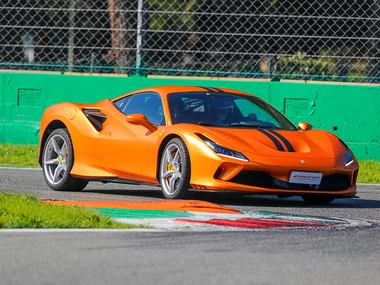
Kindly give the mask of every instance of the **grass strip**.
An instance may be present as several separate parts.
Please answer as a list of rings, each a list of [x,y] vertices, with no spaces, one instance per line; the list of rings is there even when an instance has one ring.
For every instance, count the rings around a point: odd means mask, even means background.
[[[5,144],[0,144],[0,166],[17,167],[41,167],[38,163],[38,145],[27,145]]]
[[[0,228],[83,228],[97,228],[118,229],[141,228],[145,227],[116,222],[109,217],[101,215],[99,212],[89,208],[83,208],[75,206],[63,206],[51,204],[44,204],[39,199],[28,194],[0,193]]]
[[[362,160],[364,161],[359,161],[359,173],[357,181],[359,183],[368,183],[379,184],[380,182],[380,162],[371,160]]]
[[[40,167],[37,160],[38,158],[38,145],[26,145],[4,144],[0,144],[0,166],[25,167]],[[380,183],[380,162],[372,160],[360,160],[359,163],[360,168],[357,183]]]

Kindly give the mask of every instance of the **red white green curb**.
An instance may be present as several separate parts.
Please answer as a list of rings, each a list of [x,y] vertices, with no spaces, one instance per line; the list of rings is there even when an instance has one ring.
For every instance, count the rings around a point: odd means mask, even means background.
[[[183,200],[170,201],[169,199],[156,202],[115,202],[93,201],[43,201],[46,203],[51,203],[63,205],[70,205],[85,206],[93,208],[103,214],[109,216],[117,221],[130,224],[149,226],[156,230],[167,231],[225,231],[280,230],[321,229],[325,230],[334,229],[343,229],[357,227],[371,227],[377,222],[355,220],[313,216],[298,215],[270,212],[240,212],[236,210],[210,203],[201,201]]]

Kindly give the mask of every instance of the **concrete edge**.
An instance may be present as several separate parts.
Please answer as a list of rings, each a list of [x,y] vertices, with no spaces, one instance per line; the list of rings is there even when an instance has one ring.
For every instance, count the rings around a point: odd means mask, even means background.
[[[30,74],[36,74],[59,75],[86,76],[109,77],[125,77],[123,78],[133,77],[126,74],[106,73],[91,73],[71,72],[47,71],[34,71],[26,70],[0,69],[0,73],[7,73]],[[168,79],[189,80],[204,80],[227,81],[239,81],[262,82],[271,82],[271,78],[248,78],[226,77],[212,77],[190,76],[178,76],[156,75],[147,75],[146,78]],[[284,79],[275,82],[288,83],[311,84],[343,85],[352,86],[365,86],[380,87],[380,84],[374,83],[345,82],[333,81],[301,80]]]

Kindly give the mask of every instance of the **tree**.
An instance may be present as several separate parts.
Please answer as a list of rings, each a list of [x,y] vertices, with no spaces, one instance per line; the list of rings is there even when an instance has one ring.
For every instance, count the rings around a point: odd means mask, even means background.
[[[107,59],[115,58],[117,66],[115,70],[116,73],[123,73],[123,68],[125,67],[127,59],[126,50],[126,37],[127,35],[124,15],[123,8],[122,4],[120,0],[108,0],[108,5],[110,22],[112,38],[112,48],[109,52],[105,57]]]

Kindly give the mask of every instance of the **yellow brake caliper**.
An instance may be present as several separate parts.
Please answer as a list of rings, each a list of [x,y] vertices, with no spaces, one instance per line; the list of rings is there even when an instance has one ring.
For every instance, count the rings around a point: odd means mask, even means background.
[[[167,171],[174,170],[171,164],[170,163],[169,161],[167,164]],[[168,177],[168,181],[170,181],[171,177]],[[173,154],[171,154],[172,158],[174,158]]]

